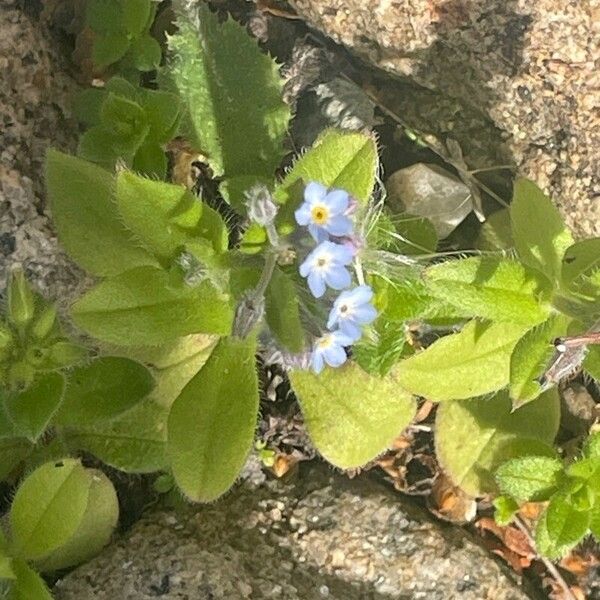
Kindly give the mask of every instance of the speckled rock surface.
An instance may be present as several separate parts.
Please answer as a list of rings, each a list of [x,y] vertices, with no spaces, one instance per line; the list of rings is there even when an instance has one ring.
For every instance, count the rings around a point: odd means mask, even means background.
[[[466,0],[290,0],[298,13],[310,23],[372,64],[403,79],[419,84],[418,90],[396,89],[390,101],[409,126],[418,127],[421,116],[443,136],[458,137],[472,167],[482,163],[481,151],[488,154],[488,164],[505,159],[517,165],[520,173],[533,179],[553,195],[569,224],[581,236],[600,235],[600,0],[537,0]],[[489,148],[472,147],[469,138],[473,134],[482,139],[490,135]]]
[[[460,529],[440,526],[404,498],[369,479],[358,478],[353,480],[334,474],[326,467],[304,464],[294,485],[271,482],[256,489],[245,484],[237,487],[223,500],[182,515],[172,512],[152,511],[133,527],[124,538],[111,545],[98,557],[69,575],[57,584],[54,592],[57,600],[147,600],[158,597],[168,600],[235,600],[250,599],[320,600],[327,598],[339,600],[401,599],[453,600],[515,600],[529,597],[493,558]]]
[[[54,49],[50,35],[35,15],[28,15],[18,8],[21,3],[4,0],[0,5],[0,113],[0,290],[4,288],[7,270],[14,264],[22,265],[39,290],[51,297],[65,299],[70,289],[77,287],[78,271],[59,248],[44,200],[43,164],[46,149],[50,146],[73,151],[76,139],[76,125],[69,115],[69,104],[75,85],[66,74],[59,52]]]

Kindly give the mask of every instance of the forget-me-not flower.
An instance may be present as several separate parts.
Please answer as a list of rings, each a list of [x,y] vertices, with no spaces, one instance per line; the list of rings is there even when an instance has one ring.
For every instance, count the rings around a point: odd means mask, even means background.
[[[319,298],[326,292],[326,286],[338,290],[345,289],[351,285],[351,275],[346,267],[353,261],[353,253],[348,247],[328,241],[323,241],[309,254],[299,268],[301,276],[307,278],[309,288],[314,297]]]
[[[299,225],[306,226],[314,239],[318,242],[328,239],[328,235],[337,236],[349,235],[352,231],[352,221],[345,213],[349,210],[350,196],[346,191],[339,189],[334,189],[328,192],[326,187],[316,182],[309,182],[304,191],[304,203],[295,212],[295,219]]]
[[[322,370],[325,363],[332,367],[338,367],[346,361],[347,357],[344,347],[352,344],[353,340],[349,337],[340,331],[336,331],[327,333],[315,341],[311,358],[311,366],[314,372],[318,375]]]
[[[352,341],[357,341],[361,336],[361,327],[374,321],[378,314],[376,309],[371,303],[373,296],[373,291],[370,286],[364,285],[360,285],[351,290],[343,291],[334,302],[334,304],[329,316],[327,327],[331,329],[337,326],[339,330],[352,339]]]

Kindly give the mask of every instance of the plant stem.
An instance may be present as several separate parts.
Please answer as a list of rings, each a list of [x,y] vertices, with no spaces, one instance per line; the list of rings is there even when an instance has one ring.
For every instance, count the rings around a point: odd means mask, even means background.
[[[266,257],[265,264],[259,281],[251,296],[254,301],[260,301],[263,297],[270,282],[277,262],[277,256],[276,252],[269,252]]]
[[[538,557],[543,563],[549,573],[553,576],[555,580],[561,587],[564,593],[565,600],[577,600],[577,599],[552,561],[540,555],[536,548],[534,539],[527,526],[520,517],[516,516],[514,521],[516,526],[526,537],[531,547],[536,553]]]

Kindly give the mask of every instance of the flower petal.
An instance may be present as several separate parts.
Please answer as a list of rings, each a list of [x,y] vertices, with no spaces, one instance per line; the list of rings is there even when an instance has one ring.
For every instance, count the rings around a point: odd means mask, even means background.
[[[333,331],[331,335],[335,344],[345,347],[345,346],[349,346],[353,344],[355,340],[352,336],[350,336],[342,331],[338,329],[339,330]]]
[[[343,215],[337,215],[331,217],[329,221],[325,227],[328,232],[332,235],[337,236],[342,236],[350,234],[352,231],[353,225],[351,220],[347,217]]]
[[[358,305],[363,304],[370,302],[373,297],[373,291],[371,287],[367,285],[360,285],[350,291],[349,293],[351,296],[351,300],[354,305]]]
[[[307,277],[312,269],[313,265],[312,253],[311,252],[306,258],[300,266],[299,268],[299,272],[302,277]]]
[[[314,224],[315,223],[309,223],[308,228],[309,232],[315,241],[318,243],[328,240],[328,235],[327,231],[323,228]]]
[[[372,322],[377,318],[378,312],[373,306],[369,304],[365,304],[356,308],[352,315],[355,322],[362,324],[368,324]]]
[[[311,366],[314,372],[318,374],[323,370],[324,364],[323,354],[319,351],[313,351],[311,358]]]
[[[311,220],[311,213],[310,208],[307,203],[303,203],[300,208],[295,211],[295,216],[296,222],[300,225],[305,226],[309,224]]]
[[[334,289],[339,290],[349,287],[351,284],[351,276],[348,270],[344,267],[335,267],[328,270],[325,274],[325,281],[329,287]]]
[[[309,204],[313,204],[318,202],[322,202],[327,194],[327,188],[323,185],[317,182],[309,182],[305,188],[304,193],[304,198]]]
[[[340,320],[339,330],[347,339],[351,340],[350,344],[351,344],[359,340],[362,336],[362,332],[360,328],[354,321],[348,320]]]
[[[340,189],[336,189],[329,192],[324,199],[324,203],[328,206],[333,213],[339,214],[344,212],[348,208],[349,202],[349,194],[345,191]]]
[[[344,265],[347,265],[351,263],[353,259],[353,253],[351,249],[344,245],[336,244],[330,242],[331,247],[329,249],[334,259]]]
[[[335,325],[339,319],[339,312],[335,307],[330,311],[327,323],[327,327],[330,331]]]
[[[326,363],[332,367],[337,367],[344,363],[347,359],[347,355],[343,347],[336,345],[331,345],[322,351],[323,357]]]
[[[326,290],[325,283],[320,275],[312,271],[308,276],[307,280],[309,288],[311,292],[315,298],[319,298],[323,296]]]

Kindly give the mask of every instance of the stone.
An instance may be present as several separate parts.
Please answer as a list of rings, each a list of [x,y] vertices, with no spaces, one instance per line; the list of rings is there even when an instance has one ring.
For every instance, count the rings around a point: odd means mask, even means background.
[[[73,153],[77,137],[77,126],[70,113],[70,104],[76,89],[75,83],[66,73],[66,65],[47,28],[40,19],[19,10],[20,2],[7,1],[0,4],[0,68],[3,84],[0,89],[0,295],[4,287],[7,274],[12,265],[21,265],[38,290],[50,298],[59,299],[64,306],[80,285],[83,278],[81,273],[60,248],[52,224],[44,194],[44,160],[46,149],[51,146]]]
[[[579,237],[600,235],[600,1],[592,0],[565,3],[558,0],[520,0],[463,2],[456,0],[412,0],[406,3],[389,0],[290,0],[300,17],[378,69],[370,83],[385,108],[391,110],[407,126],[421,133],[435,150],[443,155],[447,139],[458,141],[470,168],[516,165],[518,173],[534,180],[554,198],[569,225]]]
[[[350,480],[321,464],[304,463],[293,483],[272,480],[260,486],[243,483],[215,504],[187,508],[182,512],[153,509],[94,560],[76,569],[57,583],[54,590],[56,600],[148,600],[160,597],[166,600],[245,599],[320,600],[413,599],[518,600],[530,597],[518,583],[515,576],[462,529],[441,526],[409,500],[366,475]]]
[[[385,185],[387,193],[387,203],[394,212],[406,212],[412,215],[428,218],[433,225],[439,238],[444,239],[465,219],[472,209],[471,193],[468,187],[457,178],[440,167],[421,163],[396,171],[388,179]]]

